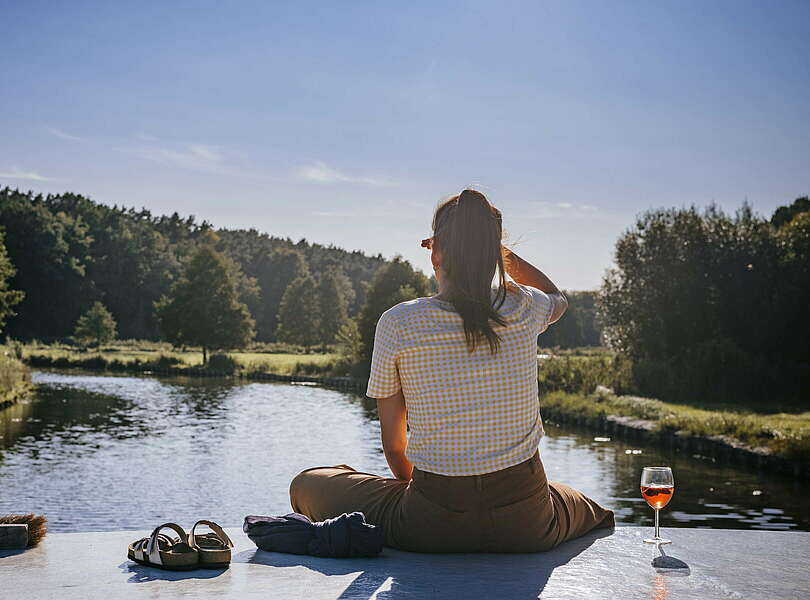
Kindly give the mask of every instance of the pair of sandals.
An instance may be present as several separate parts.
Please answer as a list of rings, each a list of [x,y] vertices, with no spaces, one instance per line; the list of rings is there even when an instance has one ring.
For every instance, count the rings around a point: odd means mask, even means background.
[[[192,528],[188,535],[179,525],[172,523],[165,523],[154,529],[150,536],[135,541],[128,546],[128,558],[139,564],[160,569],[182,571],[203,568],[219,569],[229,567],[233,543],[220,526],[212,521],[200,520]],[[195,534],[198,524],[211,528],[211,533]],[[180,537],[172,537],[160,532],[164,529],[170,529],[177,533]]]

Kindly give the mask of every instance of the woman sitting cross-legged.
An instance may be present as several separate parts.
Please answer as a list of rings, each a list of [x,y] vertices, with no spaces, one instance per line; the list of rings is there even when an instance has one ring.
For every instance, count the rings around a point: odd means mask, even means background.
[[[569,486],[547,480],[537,447],[544,432],[538,398],[537,371],[537,336],[565,313],[568,300],[541,271],[502,246],[502,215],[480,192],[466,190],[440,204],[433,217],[433,236],[422,243],[429,248],[439,287],[438,295],[403,302],[387,310],[377,323],[367,395],[377,399],[384,453],[395,479],[359,472],[346,464],[303,470],[290,484],[292,509],[318,521],[348,512],[363,511],[368,522],[383,527],[386,544],[397,549],[426,552],[527,552],[547,550],[596,528],[614,527],[614,513]]]

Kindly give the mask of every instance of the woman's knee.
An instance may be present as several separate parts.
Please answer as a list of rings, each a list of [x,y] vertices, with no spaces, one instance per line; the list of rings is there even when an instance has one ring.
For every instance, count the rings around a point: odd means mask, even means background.
[[[290,499],[292,508],[297,512],[302,512],[301,507],[307,505],[306,499],[312,496],[313,487],[318,477],[317,472],[319,468],[311,468],[300,472],[293,478],[290,484],[289,491]]]
[[[328,467],[315,467],[303,470],[292,479],[289,489],[290,500],[293,510],[300,513],[309,515],[311,507],[311,499],[319,497],[319,490],[322,491],[324,479],[327,477],[334,474],[335,469],[348,470],[355,470],[347,465],[339,465]]]

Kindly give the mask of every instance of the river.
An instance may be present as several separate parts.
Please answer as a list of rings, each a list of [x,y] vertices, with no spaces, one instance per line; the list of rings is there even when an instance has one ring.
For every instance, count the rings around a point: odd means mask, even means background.
[[[48,372],[34,373],[37,390],[31,400],[0,412],[0,514],[30,512],[46,514],[51,531],[63,532],[148,529],[167,520],[188,527],[201,517],[237,527],[246,514],[280,515],[289,512],[288,483],[297,472],[311,466],[347,463],[362,471],[390,475],[379,442],[379,427],[373,403],[354,394],[304,385],[244,382],[222,379],[159,378]],[[653,513],[639,496],[638,480],[643,465],[670,465],[677,481],[675,497],[662,515],[662,526],[790,530],[810,530],[810,485],[781,476],[769,477],[664,449],[630,446],[618,440],[604,441],[587,432],[547,423],[540,451],[550,479],[569,483],[616,511],[619,523],[651,525]]]

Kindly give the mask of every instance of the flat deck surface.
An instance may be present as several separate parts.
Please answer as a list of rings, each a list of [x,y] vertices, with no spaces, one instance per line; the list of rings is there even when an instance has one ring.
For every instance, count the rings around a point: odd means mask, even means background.
[[[641,543],[651,532],[651,528],[623,527],[608,535],[603,531],[575,540],[547,553],[506,555],[482,554],[431,555],[386,550],[376,559],[326,559],[258,551],[240,529],[227,529],[236,546],[231,567],[223,571],[168,572],[141,566],[126,560],[126,545],[149,532],[49,534],[39,547],[25,551],[0,551],[0,596],[1,600],[164,598],[354,599],[443,598],[527,599],[540,597],[553,599],[634,598],[668,599],[691,598],[745,599],[810,598],[810,532],[773,532],[691,529],[666,529],[662,532],[675,543],[663,547],[669,558],[664,559],[655,547]]]

